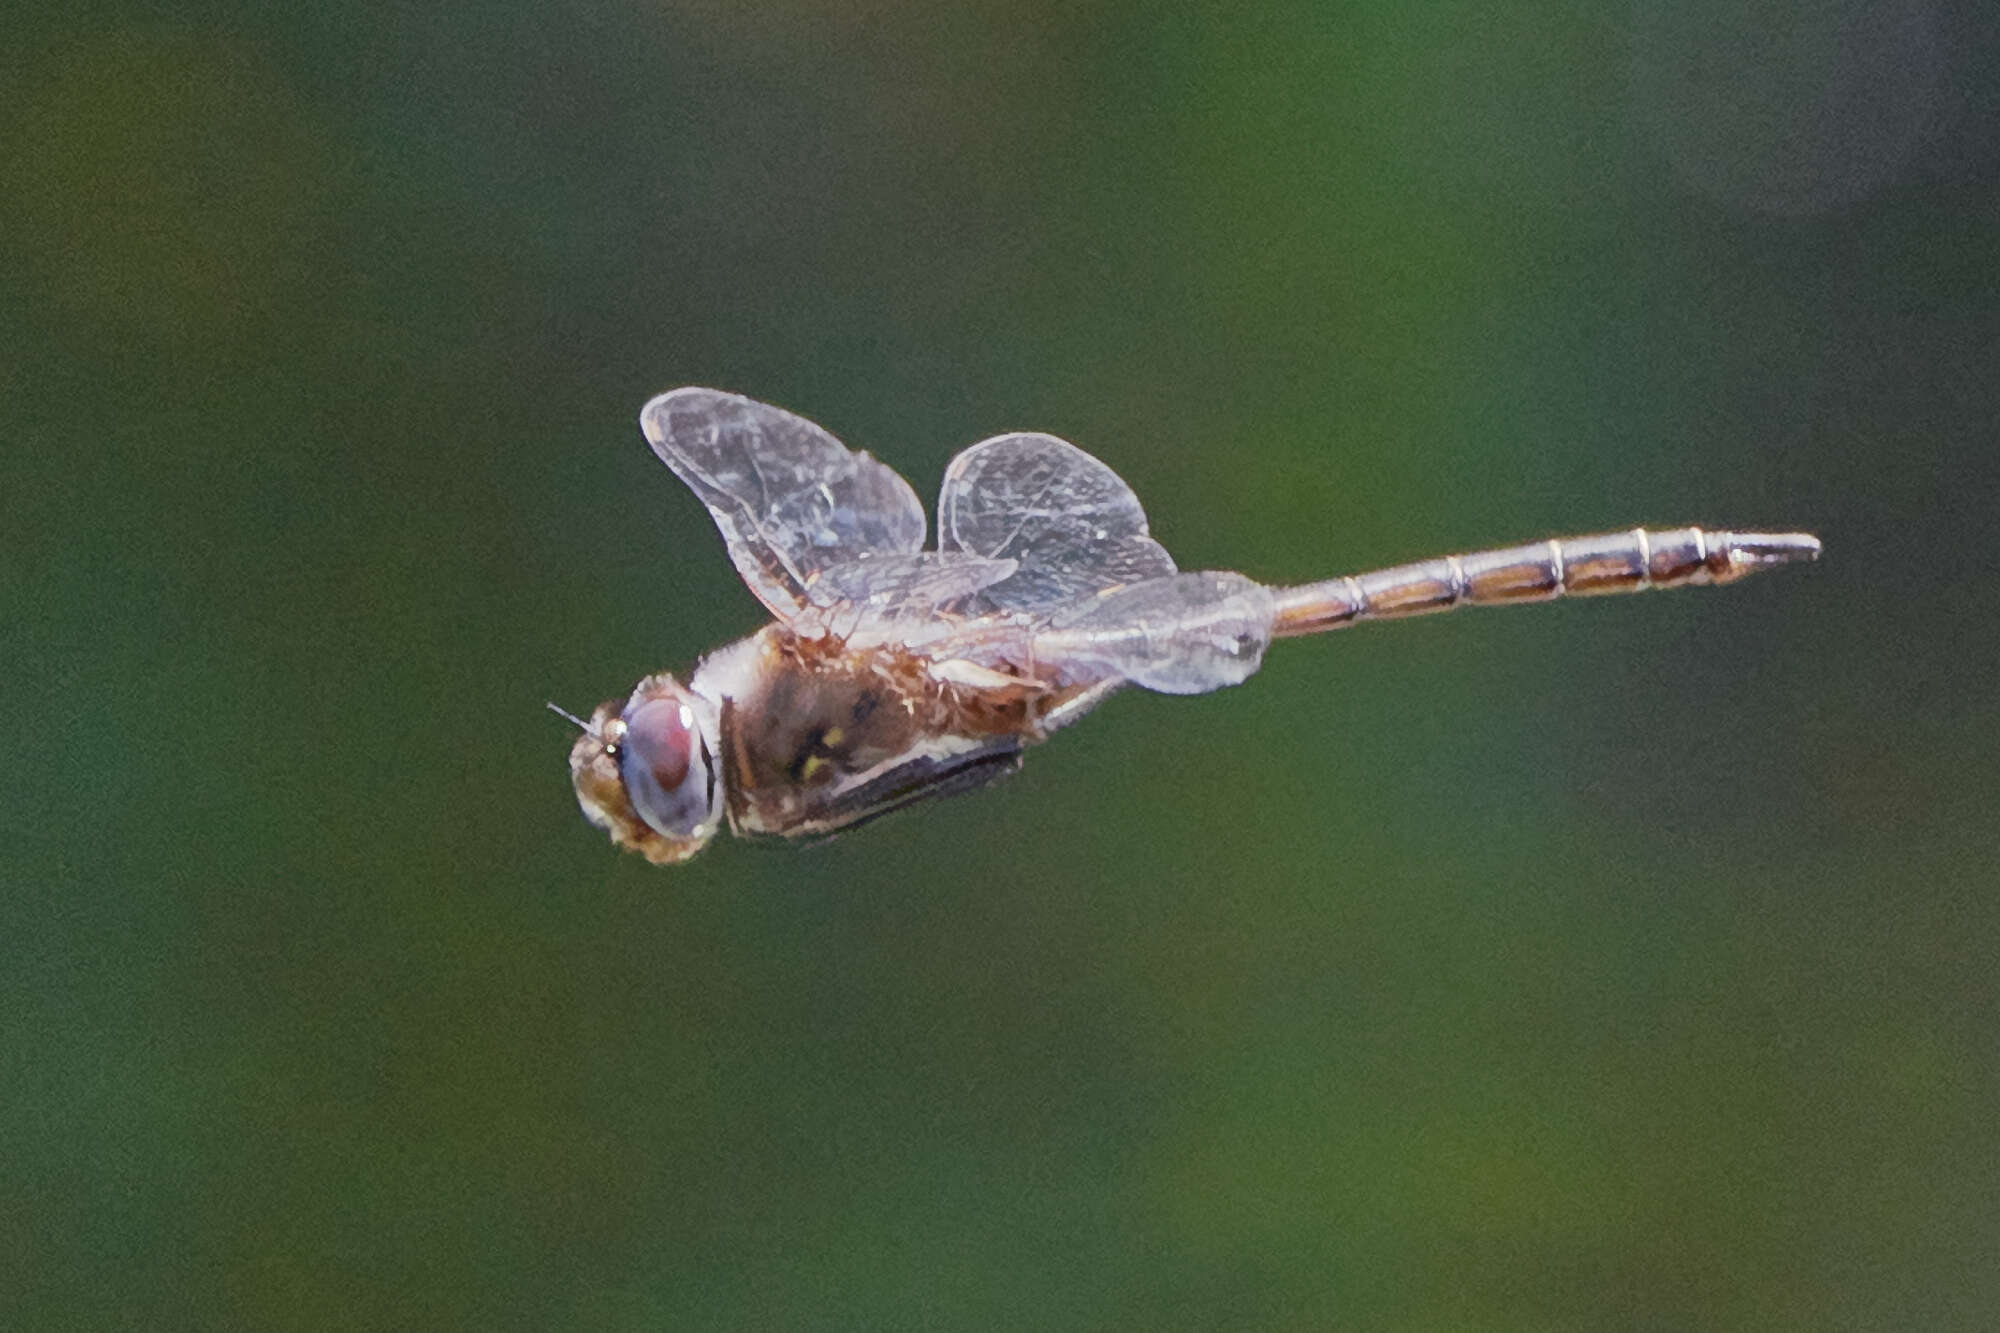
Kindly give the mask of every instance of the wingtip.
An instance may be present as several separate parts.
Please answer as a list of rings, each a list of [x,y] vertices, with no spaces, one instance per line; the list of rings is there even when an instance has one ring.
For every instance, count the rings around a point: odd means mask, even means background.
[[[676,410],[712,411],[720,404],[751,401],[741,395],[699,385],[686,385],[660,392],[647,400],[640,410],[639,419],[642,430],[650,440],[664,439],[671,434],[670,415]]]

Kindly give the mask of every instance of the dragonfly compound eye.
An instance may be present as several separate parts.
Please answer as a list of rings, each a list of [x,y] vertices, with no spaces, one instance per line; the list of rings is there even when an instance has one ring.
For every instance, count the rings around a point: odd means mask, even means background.
[[[708,756],[693,709],[682,699],[670,695],[647,698],[628,710],[618,757],[621,776],[634,810],[653,829],[669,838],[687,838],[711,818],[713,786]]]

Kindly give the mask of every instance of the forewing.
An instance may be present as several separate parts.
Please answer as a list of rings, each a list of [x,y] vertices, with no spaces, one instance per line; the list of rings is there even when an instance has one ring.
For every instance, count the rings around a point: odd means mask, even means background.
[[[649,401],[641,413],[641,428],[656,454],[702,500],[721,531],[732,562],[753,593],[778,617],[795,620],[803,608],[820,604],[812,585],[824,571],[869,557],[915,553],[923,546],[927,522],[919,498],[897,472],[862,452],[849,450],[824,429],[787,411],[738,395],[694,387],[673,390]]]
[[[1045,672],[1075,683],[1120,679],[1163,693],[1196,694],[1239,683],[1257,670],[1271,637],[1275,606],[1271,590],[1240,574],[1223,571],[1201,571],[1173,575],[1107,591],[1062,609],[1034,640],[1037,660]]]
[[[1105,588],[1173,574],[1176,565],[1165,549],[1149,537],[1145,513],[1134,493],[1108,466],[1067,442],[1043,433],[1017,433],[990,438],[961,452],[948,470],[939,499],[939,549],[1018,561],[1016,573],[984,591],[983,602],[998,611],[1044,613]]]

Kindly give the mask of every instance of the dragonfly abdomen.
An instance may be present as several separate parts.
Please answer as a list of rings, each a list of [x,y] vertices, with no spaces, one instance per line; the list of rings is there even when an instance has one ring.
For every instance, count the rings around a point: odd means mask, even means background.
[[[1365,620],[1401,618],[1444,611],[1465,605],[1499,605],[1693,585],[1729,583],[1765,567],[1817,558],[1821,544],[1811,535],[1715,532],[1691,527],[1665,530],[1641,529],[1548,541],[1424,561],[1277,591],[1276,638],[1314,633]]]

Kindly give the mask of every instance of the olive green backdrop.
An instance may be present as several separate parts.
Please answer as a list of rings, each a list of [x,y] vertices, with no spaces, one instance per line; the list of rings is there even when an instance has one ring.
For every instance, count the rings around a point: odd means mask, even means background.
[[[0,735],[0,1324],[22,1329],[1953,1329],[2000,1319],[2000,781],[1994,512],[2000,474],[2000,24],[1939,2],[1622,6],[568,3],[75,6],[13,16],[0,62]],[[1180,561],[1291,581],[1498,543],[1647,522],[1815,529],[1828,558],[1739,588],[1451,617],[1280,645],[1247,687],[1200,699],[1120,697],[1005,785],[800,852],[723,843],[674,871],[617,854],[576,815],[549,697],[581,710],[761,623],[706,518],[637,437],[641,401],[688,382],[785,404],[894,463],[928,496],[956,448],[1013,427],[1061,432],[1128,476]]]

